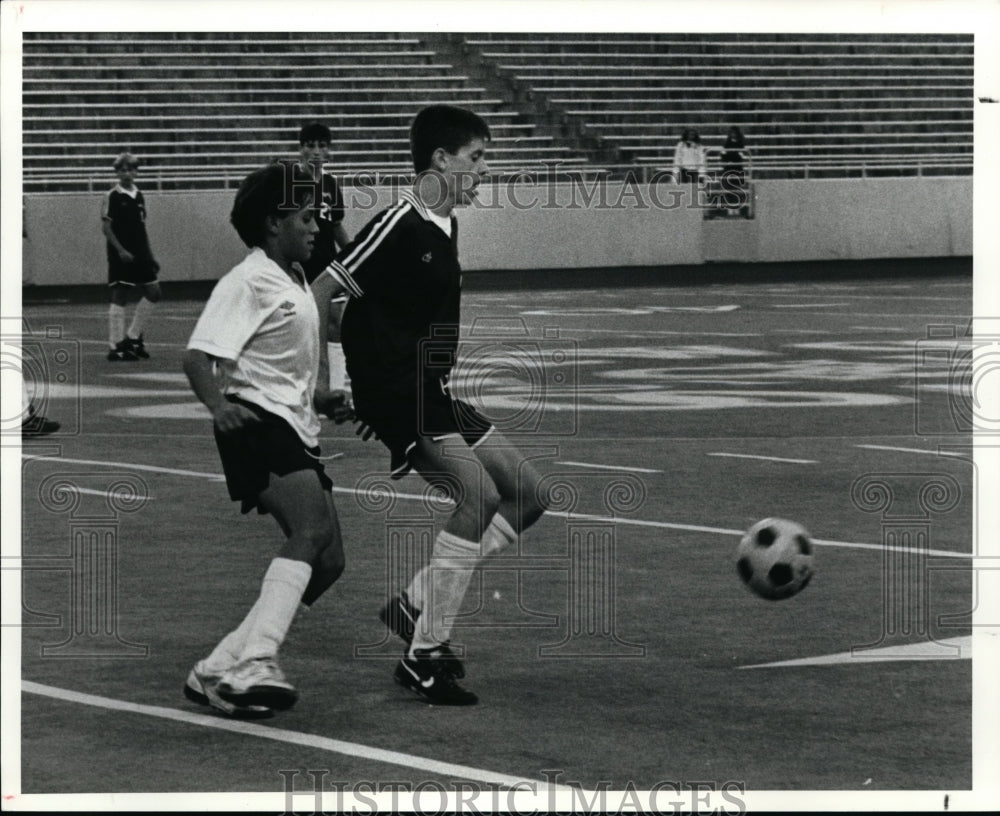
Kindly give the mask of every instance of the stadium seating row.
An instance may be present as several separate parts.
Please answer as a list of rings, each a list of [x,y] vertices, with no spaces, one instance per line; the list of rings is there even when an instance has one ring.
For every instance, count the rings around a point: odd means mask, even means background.
[[[436,102],[460,103],[484,115],[494,132],[490,164],[499,174],[555,165],[589,175],[620,172],[637,165],[652,169],[670,163],[673,145],[685,127],[699,128],[707,148],[717,149],[729,125],[745,130],[753,174],[865,167],[971,172],[973,43],[967,35],[664,34],[660,35],[554,34],[399,35],[372,33],[72,33],[25,33],[23,51],[24,177],[26,190],[71,190],[108,184],[111,158],[125,147],[142,156],[147,183],[154,177],[163,190],[224,184],[265,160],[295,153],[295,131],[305,118],[322,120],[334,130],[334,171],[409,172],[405,128],[416,107]]]

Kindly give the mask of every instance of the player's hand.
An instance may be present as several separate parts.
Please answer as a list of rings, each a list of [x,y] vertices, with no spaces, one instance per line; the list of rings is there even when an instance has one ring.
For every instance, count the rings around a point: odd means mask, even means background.
[[[317,389],[314,396],[314,405],[317,412],[331,419],[337,424],[355,420],[354,408],[348,393],[342,390]]]
[[[249,425],[260,421],[258,416],[250,409],[241,404],[225,401],[213,412],[213,422],[220,432],[229,433],[239,430]]]
[[[374,429],[369,425],[363,421],[358,423],[358,426],[355,432],[361,439],[363,441],[367,441],[373,437],[377,439],[379,438],[375,434]]]
[[[121,261],[125,263],[131,263],[135,261],[135,257],[132,253],[124,249],[119,251],[119,256]]]

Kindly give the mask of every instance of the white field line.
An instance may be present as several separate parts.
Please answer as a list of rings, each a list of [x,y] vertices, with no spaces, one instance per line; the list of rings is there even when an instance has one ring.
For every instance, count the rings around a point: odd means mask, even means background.
[[[746,530],[680,523],[655,521],[549,510],[546,515],[574,520],[612,522],[618,525],[667,529],[735,536],[742,536]],[[58,462],[125,468],[176,475],[199,477],[219,481],[224,480],[224,475],[138,464],[48,456],[33,456],[22,454],[26,458],[35,458]],[[850,542],[812,538],[813,544],[824,546],[881,551],[898,551],[911,552],[912,548],[860,542]],[[947,550],[924,550],[928,556],[962,559],[973,559],[973,554]],[[395,493],[397,499],[426,501],[426,496],[418,494]],[[357,489],[334,486],[333,492],[357,496],[364,492]]]
[[[775,457],[767,456],[719,452],[707,453],[706,456],[754,459],[789,463],[804,464],[814,464],[819,463],[815,460]]]
[[[738,669],[839,665],[859,663],[873,663],[893,661],[916,660],[925,661],[929,660],[972,659],[972,636],[963,636],[939,641],[926,641],[909,644],[844,652],[835,654],[758,664],[739,666]]]
[[[551,789],[547,783],[498,773],[473,767],[444,762],[418,756],[286,729],[274,728],[256,723],[188,712],[177,709],[135,703],[68,690],[24,680],[21,685],[23,692],[119,712],[138,714],[276,741],[440,775],[465,779],[487,784],[538,791]],[[556,790],[570,790],[568,786],[551,785]]]
[[[870,444],[859,444],[854,447],[866,449],[912,453],[935,456],[946,456],[964,458],[969,458],[967,453],[912,448],[889,446]]]
[[[557,461],[553,464],[577,467],[583,467],[614,471],[649,473],[662,473],[662,470],[636,467],[606,465],[573,461]]]

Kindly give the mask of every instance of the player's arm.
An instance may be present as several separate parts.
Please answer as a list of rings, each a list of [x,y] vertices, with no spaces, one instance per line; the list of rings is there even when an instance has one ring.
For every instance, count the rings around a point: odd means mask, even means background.
[[[182,363],[183,369],[196,396],[211,412],[215,424],[221,432],[227,433],[238,429],[249,423],[257,421],[257,417],[245,406],[227,401],[219,387],[214,373],[214,359],[204,351],[189,348],[185,352]]]
[[[330,418],[339,423],[352,419],[353,415],[347,395],[342,391],[332,391],[329,386],[330,380],[330,368],[327,341],[330,323],[330,301],[345,291],[344,285],[327,270],[317,277],[310,287],[316,303],[319,320],[318,340],[319,344],[319,364],[313,402],[317,412]]]
[[[102,231],[108,241],[117,252],[122,261],[127,263],[133,261],[134,257],[121,243],[115,234],[113,228],[113,220],[109,212],[109,197],[106,195],[102,202],[101,217],[102,227]]]
[[[333,236],[337,246],[338,250],[342,250],[347,246],[350,241],[342,222],[336,222],[333,226]]]

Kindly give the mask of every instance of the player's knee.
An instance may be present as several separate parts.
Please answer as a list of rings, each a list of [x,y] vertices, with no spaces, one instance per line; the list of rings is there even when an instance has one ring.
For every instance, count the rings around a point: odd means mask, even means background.
[[[316,522],[302,528],[295,537],[299,545],[311,556],[305,560],[313,561],[319,558],[334,543],[336,532],[333,524],[330,520],[322,522]]]

